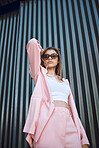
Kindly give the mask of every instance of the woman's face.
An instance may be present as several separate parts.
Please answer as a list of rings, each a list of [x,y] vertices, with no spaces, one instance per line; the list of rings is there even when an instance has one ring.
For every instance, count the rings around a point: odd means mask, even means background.
[[[58,63],[58,56],[54,59],[51,58],[51,56],[47,59],[42,60],[44,61],[44,66],[49,68],[56,67]],[[46,54],[50,55],[54,54],[58,54],[57,53],[55,50],[51,49],[49,50],[48,50],[43,54],[45,55]]]

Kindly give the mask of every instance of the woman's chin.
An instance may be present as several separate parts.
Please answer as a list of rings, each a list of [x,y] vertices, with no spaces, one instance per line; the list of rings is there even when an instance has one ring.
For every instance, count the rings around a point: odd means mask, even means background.
[[[57,67],[51,64],[49,64],[45,67],[50,68],[52,68]]]

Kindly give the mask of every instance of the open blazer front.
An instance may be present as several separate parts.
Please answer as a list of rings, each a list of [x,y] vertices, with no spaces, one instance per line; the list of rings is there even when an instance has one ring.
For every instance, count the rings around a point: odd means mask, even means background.
[[[52,97],[50,91],[49,87],[45,78],[45,76],[47,72],[46,68],[45,68],[40,65],[41,63],[40,50],[41,52],[41,46],[38,41],[34,38],[32,38],[28,43],[26,47],[28,54],[30,64],[29,71],[30,74],[34,81],[35,85],[34,91],[33,92],[31,96],[30,102],[29,109],[27,117],[23,131],[24,132],[28,133],[26,139],[32,148],[34,139],[36,143],[38,141],[43,131],[49,120],[53,115],[55,108]],[[78,135],[81,142],[81,145],[86,144],[90,145],[85,131],[78,115],[78,114],[74,100],[72,93],[71,91],[68,98],[68,100],[69,110],[74,122],[77,129]],[[62,78],[64,82],[65,82],[70,86],[68,79]]]

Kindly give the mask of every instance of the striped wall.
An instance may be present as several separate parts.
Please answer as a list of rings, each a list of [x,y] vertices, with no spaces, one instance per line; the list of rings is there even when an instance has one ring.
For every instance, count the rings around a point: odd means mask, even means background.
[[[28,148],[29,146],[25,139],[26,135],[22,132],[25,122],[27,116],[30,98],[32,94],[35,85],[32,79],[29,74],[29,61],[28,56],[26,50],[26,43],[33,37],[38,39],[44,49],[49,46],[53,46],[61,48],[61,52],[63,68],[63,77],[69,80],[76,105],[80,118],[87,134],[88,138],[90,142],[90,148],[99,148],[99,66],[99,8],[99,0],[35,0],[31,1],[21,1],[19,10],[14,11],[0,16],[0,148]]]

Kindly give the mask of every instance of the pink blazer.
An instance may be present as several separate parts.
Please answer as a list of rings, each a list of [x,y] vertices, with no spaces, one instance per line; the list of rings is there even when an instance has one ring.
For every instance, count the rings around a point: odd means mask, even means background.
[[[33,92],[31,96],[30,102],[29,109],[23,132],[28,133],[26,139],[30,146],[31,147],[33,147],[33,145],[34,139],[36,143],[39,139],[49,119],[52,116],[55,109],[55,108],[50,91],[48,84],[45,78],[45,75],[47,71],[45,68],[40,65],[41,63],[40,50],[41,52],[41,46],[38,41],[34,38],[32,38],[28,43],[26,47],[30,63],[29,72],[34,81],[35,85],[34,91]],[[85,144],[89,144],[87,145],[90,146],[87,136],[80,119],[78,115],[74,100],[72,93],[71,91],[68,98],[69,110],[74,122],[77,129],[79,138],[81,142],[81,145]],[[64,83],[65,82],[70,86],[68,79],[63,78]]]

